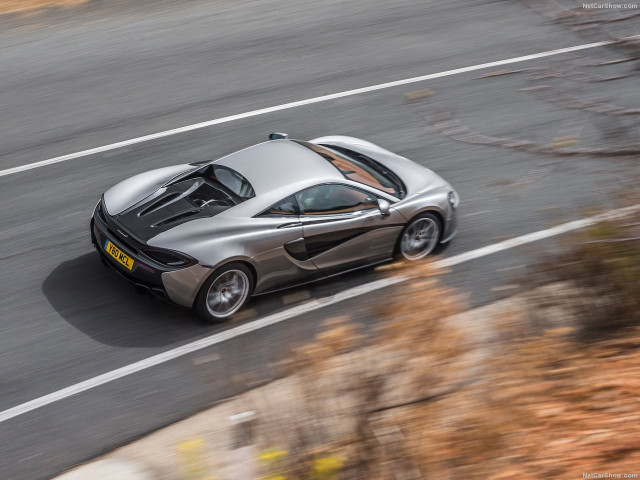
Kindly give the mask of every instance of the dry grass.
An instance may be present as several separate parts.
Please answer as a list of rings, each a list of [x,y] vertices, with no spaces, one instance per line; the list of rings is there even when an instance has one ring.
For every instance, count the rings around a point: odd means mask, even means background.
[[[501,479],[576,479],[589,472],[636,473],[640,460],[639,426],[640,412],[640,330],[626,325],[624,333],[586,342],[576,333],[581,327],[572,304],[582,290],[558,283],[478,309],[466,310],[462,297],[438,283],[428,265],[401,272],[414,278],[382,297],[380,314],[388,317],[374,338],[363,335],[361,328],[346,317],[332,319],[314,341],[292,353],[287,364],[289,376],[240,396],[114,452],[113,457],[149,462],[163,479],[189,478],[188,471],[201,477],[246,478],[237,472],[253,467],[255,474],[249,478],[300,480],[420,480],[439,478],[450,480]],[[230,415],[255,410],[250,446],[239,448],[240,433],[229,422]]]
[[[566,241],[567,245],[563,252],[545,258],[531,271],[527,281],[536,286],[552,283],[561,282],[570,285],[569,294],[562,299],[562,303],[573,310],[579,328],[577,332],[583,340],[593,340],[623,333],[625,329],[634,327],[640,323],[640,216],[603,223],[568,237]]]
[[[333,319],[315,341],[293,352],[287,364],[290,372],[300,379],[306,399],[304,412],[296,411],[295,421],[287,422],[286,426],[274,425],[273,437],[282,439],[289,434],[286,449],[292,453],[287,466],[288,479],[306,479],[310,462],[319,455],[340,455],[346,461],[341,478],[387,478],[399,472],[415,470],[416,463],[405,443],[405,436],[396,422],[389,420],[389,413],[405,409],[439,398],[459,388],[466,378],[465,372],[470,363],[471,340],[453,324],[446,324],[441,321],[465,310],[464,301],[451,290],[439,284],[430,265],[410,268],[401,265],[402,274],[412,276],[412,281],[402,284],[400,295],[388,294],[379,313],[393,319],[382,327],[374,340],[366,340],[358,326],[350,323],[347,317]]]
[[[88,0],[0,0],[0,14],[15,13],[29,13],[40,10],[52,8],[67,8],[76,6],[84,3]]]
[[[581,477],[583,472],[635,472],[640,459],[640,446],[637,423],[640,404],[640,335],[637,331],[629,340],[608,341],[588,348],[572,340],[568,329],[559,329],[540,336],[500,345],[503,351],[487,364],[487,373],[482,380],[437,402],[420,406],[397,416],[396,422],[404,428],[410,441],[409,447],[426,478],[476,479],[499,478],[543,478],[572,479]]]
[[[640,444],[638,435],[640,414],[640,331],[623,322],[626,335],[584,343],[576,331],[582,329],[581,310],[575,308],[576,295],[586,290],[578,288],[556,297],[555,305],[537,309],[535,317],[525,311],[505,310],[498,316],[472,317],[480,326],[457,320],[466,306],[456,293],[438,283],[427,265],[403,272],[415,278],[385,300],[382,313],[392,320],[363,348],[358,328],[343,318],[336,320],[315,342],[293,353],[291,369],[305,386],[307,412],[290,420],[286,431],[299,433],[288,437],[291,454],[285,471],[289,480],[308,478],[310,460],[319,455],[342,455],[346,461],[340,479],[488,479],[581,478],[583,472],[635,473],[640,460]],[[545,329],[529,322],[559,308],[567,310],[558,318],[569,319],[567,326]],[[492,329],[492,335],[482,342],[474,341],[480,329]],[[276,434],[270,438],[285,438]]]

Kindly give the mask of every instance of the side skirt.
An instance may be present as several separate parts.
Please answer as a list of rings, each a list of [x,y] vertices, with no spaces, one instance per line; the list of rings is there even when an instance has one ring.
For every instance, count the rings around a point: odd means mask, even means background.
[[[266,290],[258,293],[254,293],[251,297],[256,297],[264,295],[294,288],[324,280],[337,276],[363,269],[385,263],[392,261],[395,257],[389,257],[384,259],[361,265],[318,277],[314,277],[299,283],[292,284],[287,286]]]

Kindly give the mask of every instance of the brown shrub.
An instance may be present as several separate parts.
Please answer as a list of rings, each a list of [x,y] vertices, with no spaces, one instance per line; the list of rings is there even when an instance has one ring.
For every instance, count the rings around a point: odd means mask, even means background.
[[[640,461],[637,423],[640,417],[640,332],[625,315],[637,311],[628,289],[621,294],[627,303],[617,307],[612,300],[598,300],[614,308],[628,334],[586,344],[576,339],[575,328],[525,328],[528,315],[520,309],[527,303],[508,300],[498,315],[466,312],[462,296],[438,282],[430,265],[400,266],[391,272],[411,277],[381,301],[380,312],[387,320],[374,338],[367,338],[345,318],[333,320],[328,331],[318,335],[317,340],[293,353],[292,371],[302,382],[304,414],[297,416],[287,429],[301,434],[285,447],[291,452],[287,480],[307,478],[310,462],[322,454],[342,456],[345,461],[340,480],[445,478],[450,479],[533,479],[542,478],[575,479],[587,472],[632,473]],[[631,262],[588,257],[596,270],[567,263],[581,275],[596,271],[617,283],[636,267]],[[595,280],[578,276],[578,286],[568,297],[571,315],[582,315],[577,299]],[[474,339],[475,322],[495,333],[481,342]],[[576,279],[541,269],[541,276],[567,282]],[[578,322],[578,329],[591,328],[599,314]],[[579,247],[604,248],[610,243],[581,243]],[[626,249],[613,255],[628,256]],[[619,295],[613,288],[606,295]]]
[[[0,0],[0,15],[6,13],[18,13],[29,12],[37,10],[52,8],[66,8],[76,6],[85,3],[87,0]]]
[[[571,308],[580,327],[578,332],[582,339],[589,340],[597,339],[636,325],[640,322],[640,216],[633,218],[620,219],[600,224],[570,236],[567,240],[565,249],[560,253],[548,256],[532,269],[529,281],[533,281],[533,286],[559,282],[568,284],[570,288],[565,288],[562,303]]]

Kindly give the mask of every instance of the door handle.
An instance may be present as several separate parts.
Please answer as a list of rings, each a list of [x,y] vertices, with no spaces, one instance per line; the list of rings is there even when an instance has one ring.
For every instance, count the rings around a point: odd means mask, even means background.
[[[284,228],[288,228],[299,227],[303,226],[303,223],[301,222],[291,222],[289,223],[285,223],[278,226],[276,227],[279,229]]]

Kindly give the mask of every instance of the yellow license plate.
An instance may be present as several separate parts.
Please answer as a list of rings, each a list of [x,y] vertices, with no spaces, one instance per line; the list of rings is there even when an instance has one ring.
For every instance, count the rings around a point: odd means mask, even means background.
[[[134,259],[130,257],[123,252],[116,246],[108,240],[105,244],[105,248],[106,252],[122,265],[130,271],[133,267],[134,263]]]

